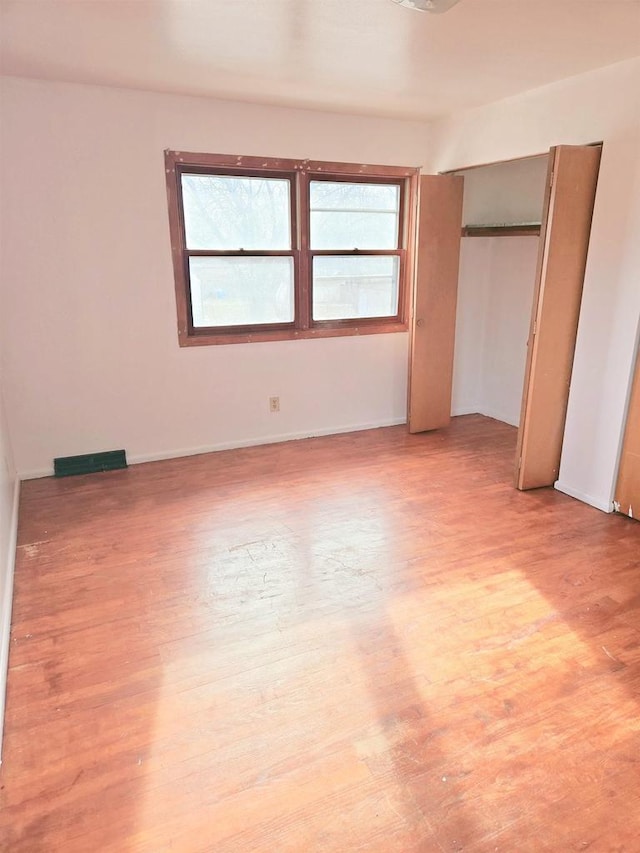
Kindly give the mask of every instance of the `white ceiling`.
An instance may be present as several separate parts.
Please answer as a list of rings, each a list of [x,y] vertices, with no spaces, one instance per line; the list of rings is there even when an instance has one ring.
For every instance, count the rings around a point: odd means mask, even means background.
[[[389,0],[0,0],[0,72],[9,75],[117,86],[367,114],[427,118],[479,105],[640,54],[640,0],[465,0],[442,16],[402,8]]]

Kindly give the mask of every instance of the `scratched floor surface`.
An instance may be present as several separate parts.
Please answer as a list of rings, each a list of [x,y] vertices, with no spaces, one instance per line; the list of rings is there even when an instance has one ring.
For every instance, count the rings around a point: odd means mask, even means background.
[[[400,427],[148,464],[106,474],[26,482],[22,491],[0,813],[0,849],[20,853],[208,851],[215,853],[478,851],[639,851],[640,843],[640,523],[599,512],[550,489],[518,494],[510,485],[516,431],[489,419],[469,415],[438,434],[410,436]]]

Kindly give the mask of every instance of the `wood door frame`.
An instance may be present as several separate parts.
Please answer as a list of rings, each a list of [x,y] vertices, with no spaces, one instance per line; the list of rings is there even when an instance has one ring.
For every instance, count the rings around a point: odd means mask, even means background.
[[[524,438],[528,393],[528,386],[530,382],[533,356],[533,349],[532,342],[537,330],[537,320],[541,285],[545,261],[545,247],[551,202],[552,186],[555,155],[555,150],[553,147],[549,150],[546,180],[537,255],[532,304],[527,345],[526,359],[517,436],[517,443],[514,464],[514,488],[519,488],[518,484],[520,471],[522,448]]]
[[[514,484],[520,490],[551,486],[557,481],[559,472],[585,275],[602,146],[558,145],[551,149],[549,161],[529,336],[515,463]]]
[[[463,188],[463,178],[451,175],[422,175],[420,181],[417,227],[415,232],[414,283],[410,326],[407,397],[407,425],[410,433],[430,431],[447,426],[450,422],[458,280],[459,271]]]
[[[464,166],[460,166],[450,169],[442,170],[436,173],[443,175],[456,174],[462,171],[469,171],[482,168],[518,162],[546,157],[549,157],[553,149],[563,144],[579,145],[581,147],[588,147],[603,146],[603,142],[601,141],[593,141],[586,143],[557,143],[545,151],[498,160],[479,163]]]

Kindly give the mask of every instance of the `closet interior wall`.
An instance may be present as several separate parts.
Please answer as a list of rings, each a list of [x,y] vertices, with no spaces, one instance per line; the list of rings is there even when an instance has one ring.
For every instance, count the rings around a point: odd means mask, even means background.
[[[519,422],[539,239],[536,235],[514,236],[506,231],[498,236],[463,236],[461,244],[452,407],[452,415],[479,413],[516,426]],[[463,226],[484,225],[509,225],[540,222],[543,208],[548,155],[459,171],[464,178]]]

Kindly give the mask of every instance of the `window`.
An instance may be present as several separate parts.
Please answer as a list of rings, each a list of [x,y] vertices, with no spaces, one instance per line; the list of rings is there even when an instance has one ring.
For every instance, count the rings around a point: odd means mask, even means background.
[[[408,274],[407,247],[415,195],[416,169],[183,153],[165,151],[170,225],[176,287],[179,339],[182,346],[399,331],[407,328]]]

